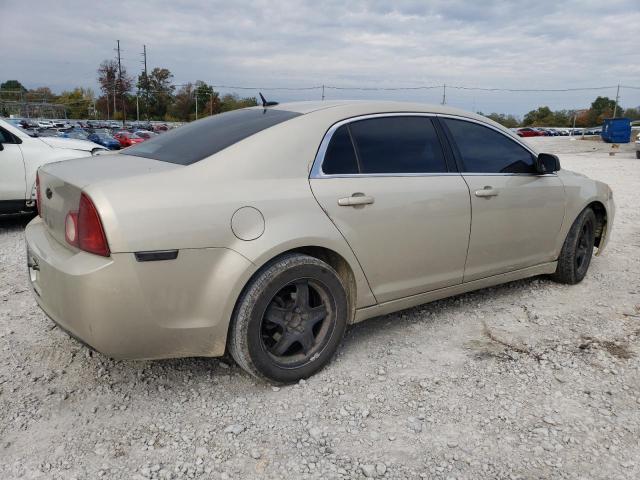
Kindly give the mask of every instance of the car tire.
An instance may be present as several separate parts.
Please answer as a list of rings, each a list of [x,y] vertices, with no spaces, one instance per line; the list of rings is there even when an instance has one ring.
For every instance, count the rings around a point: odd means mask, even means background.
[[[638,150],[634,153],[636,153],[636,158],[639,159],[640,159],[640,150]]]
[[[595,233],[597,221],[595,214],[591,208],[585,208],[574,222],[564,242],[558,261],[557,270],[552,276],[555,281],[567,284],[576,284],[583,280],[589,267],[595,243]]]
[[[309,377],[325,366],[335,353],[344,335],[348,321],[349,308],[346,290],[340,277],[330,265],[316,258],[301,254],[285,254],[264,266],[252,279],[242,293],[235,308],[228,341],[228,349],[237,364],[253,376],[275,383],[287,384]]]

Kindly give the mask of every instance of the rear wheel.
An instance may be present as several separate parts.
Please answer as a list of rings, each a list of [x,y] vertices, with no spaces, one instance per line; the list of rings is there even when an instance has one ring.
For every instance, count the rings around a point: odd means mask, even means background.
[[[574,222],[565,240],[558,262],[557,269],[552,278],[558,282],[570,284],[576,284],[583,280],[589,267],[594,247],[595,239],[596,224],[597,220],[593,210],[587,207],[578,217]]]
[[[639,159],[640,159],[640,150],[636,150],[636,158]]]
[[[235,361],[248,372],[257,377],[280,383],[290,383],[314,374],[329,361],[337,349],[346,329],[348,313],[348,304],[345,289],[339,276],[328,264],[310,256],[298,254],[288,254],[273,261],[254,277],[241,296],[235,311],[229,339],[229,350]]]

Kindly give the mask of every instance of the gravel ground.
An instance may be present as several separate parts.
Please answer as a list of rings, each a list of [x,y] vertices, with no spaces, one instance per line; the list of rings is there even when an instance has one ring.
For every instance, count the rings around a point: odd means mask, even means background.
[[[0,228],[0,478],[120,479],[167,478],[457,478],[640,478],[640,207],[640,163],[627,145],[614,157],[608,155],[609,145],[565,138],[534,139],[546,151],[559,153],[563,166],[611,184],[618,209],[613,235],[605,255],[594,258],[585,281],[575,287],[556,284],[544,278],[521,281],[449,299],[365,322],[350,329],[336,359],[321,374],[293,386],[279,388],[254,381],[236,366],[216,359],[190,359],[148,362],[117,362],[89,350],[57,329],[36,306],[26,279],[22,220],[3,220]]]

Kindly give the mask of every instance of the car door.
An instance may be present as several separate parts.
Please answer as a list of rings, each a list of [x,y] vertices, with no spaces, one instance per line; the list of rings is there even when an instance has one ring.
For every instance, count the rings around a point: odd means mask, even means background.
[[[465,282],[556,260],[555,247],[564,216],[565,194],[563,185],[556,174],[538,174],[535,169],[535,154],[522,143],[492,126],[465,119],[440,117],[441,121],[452,146],[456,160],[470,191],[472,210],[472,221],[469,248],[464,276]]]
[[[25,178],[25,168],[22,153],[19,144],[19,140],[10,133],[2,128],[0,128],[0,143],[2,148],[0,151],[0,213],[7,213],[16,211],[24,207],[26,183]]]
[[[343,235],[363,268],[376,299],[383,302],[462,283],[470,225],[470,206],[468,189],[460,174],[449,170],[439,137],[431,118],[423,115],[381,114],[341,122],[330,129],[322,143],[310,177],[312,191],[320,205]]]

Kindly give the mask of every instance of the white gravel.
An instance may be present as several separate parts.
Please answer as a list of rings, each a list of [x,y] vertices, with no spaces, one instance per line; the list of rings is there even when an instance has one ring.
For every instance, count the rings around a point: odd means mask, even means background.
[[[576,478],[631,479],[640,477],[640,232],[640,164],[629,145],[611,158],[607,144],[563,138],[535,139],[547,151],[560,153],[562,165],[611,184],[618,209],[612,238],[604,256],[594,258],[585,281],[576,286],[558,285],[544,278],[516,282],[438,302],[365,322],[350,329],[336,359],[320,374],[295,386],[276,388],[255,381],[238,368],[214,359],[190,359],[148,362],[116,362],[88,350],[55,327],[37,307],[26,280],[22,220],[0,220],[0,478],[94,479],[195,478],[231,479],[254,478],[445,478]]]

